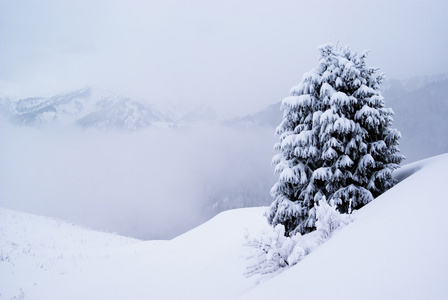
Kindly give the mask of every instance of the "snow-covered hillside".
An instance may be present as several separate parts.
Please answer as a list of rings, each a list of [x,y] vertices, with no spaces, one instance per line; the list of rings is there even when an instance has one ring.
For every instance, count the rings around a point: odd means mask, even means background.
[[[272,299],[272,297],[284,298],[292,294],[305,299],[448,299],[448,287],[445,283],[448,277],[448,260],[446,256],[448,252],[448,221],[445,215],[448,210],[448,197],[445,191],[445,185],[448,180],[446,170],[448,166],[448,155],[444,154],[433,158],[408,165],[397,171],[396,176],[401,182],[356,213],[354,222],[340,231],[330,240],[312,253],[299,264],[246,294],[242,299]],[[293,291],[283,287],[295,287]]]
[[[224,212],[200,226],[172,240],[164,241],[141,241],[92,231],[59,221],[0,208],[0,299],[135,299],[268,299],[289,297],[310,299],[448,299],[448,286],[444,283],[448,277],[448,242],[446,238],[448,231],[448,197],[444,189],[447,181],[448,154],[404,166],[394,174],[400,183],[357,212],[354,222],[334,234],[332,238],[296,265],[277,276],[258,285],[254,277],[247,278],[243,275],[247,264],[245,257],[250,249],[244,246],[246,229],[252,233],[261,231],[268,226],[263,216],[264,208],[240,209]]]
[[[24,294],[27,299],[231,299],[244,292],[253,285],[253,279],[247,280],[243,274],[245,270],[244,228],[254,228],[266,226],[262,216],[262,207],[225,212],[199,227],[170,241],[139,241],[110,234],[94,232],[59,221],[4,209],[0,210],[1,229],[0,248],[0,299],[7,299]]]

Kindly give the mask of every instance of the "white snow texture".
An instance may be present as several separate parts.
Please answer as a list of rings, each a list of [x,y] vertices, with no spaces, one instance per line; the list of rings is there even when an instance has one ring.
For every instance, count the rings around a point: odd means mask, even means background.
[[[255,277],[246,278],[247,262],[245,258],[251,249],[243,244],[245,232],[261,232],[268,228],[263,213],[267,208],[238,209],[222,213],[208,222],[172,240],[166,241],[141,241],[110,234],[91,231],[65,222],[0,208],[0,299],[153,299],[285,299],[290,297],[305,299],[448,299],[448,287],[445,283],[448,276],[448,242],[446,238],[448,229],[448,197],[444,189],[447,181],[448,154],[404,166],[393,174],[401,182],[355,213],[355,221],[335,233],[329,240],[286,271],[258,285]]]

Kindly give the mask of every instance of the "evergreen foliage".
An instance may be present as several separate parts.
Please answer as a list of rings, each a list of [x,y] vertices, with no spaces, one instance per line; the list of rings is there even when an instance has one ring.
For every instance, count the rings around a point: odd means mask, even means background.
[[[282,100],[283,120],[276,130],[281,140],[274,147],[279,153],[274,156],[275,173],[279,173],[279,180],[271,190],[271,194],[275,199],[267,216],[270,225],[284,224],[286,236],[296,232],[305,233],[314,230],[316,219],[314,205],[324,197],[334,200],[338,210],[342,213],[347,213],[351,208],[358,209],[375,198],[393,185],[392,173],[399,165],[404,158],[397,147],[401,134],[391,127],[393,120],[393,111],[385,106],[379,87],[384,78],[383,74],[376,75],[378,69],[366,66],[367,50],[360,55],[347,47],[338,50],[331,44],[326,44],[319,47],[320,57],[318,67],[304,75],[301,83],[291,89],[290,96]]]

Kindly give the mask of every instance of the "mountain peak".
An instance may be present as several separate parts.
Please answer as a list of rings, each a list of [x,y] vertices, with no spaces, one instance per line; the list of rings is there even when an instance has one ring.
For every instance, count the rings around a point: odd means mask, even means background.
[[[40,126],[47,123],[58,122],[81,125],[83,127],[87,128],[91,127],[105,129],[111,128],[135,131],[150,126],[156,122],[173,122],[169,117],[154,109],[152,109],[140,102],[115,94],[86,86],[86,87],[66,93],[61,93],[51,97],[36,97],[20,99],[17,101],[13,101],[8,98],[3,98],[0,104],[1,110],[5,116],[15,124],[30,126]]]

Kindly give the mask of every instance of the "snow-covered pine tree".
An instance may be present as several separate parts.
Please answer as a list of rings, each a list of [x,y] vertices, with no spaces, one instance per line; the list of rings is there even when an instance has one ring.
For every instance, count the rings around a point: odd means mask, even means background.
[[[338,50],[331,44],[326,44],[319,47],[320,56],[318,67],[305,74],[300,84],[292,88],[289,96],[282,100],[283,120],[276,130],[281,140],[274,147],[279,153],[274,156],[275,173],[279,173],[279,179],[270,192],[275,199],[267,215],[270,225],[284,224],[286,236],[296,232],[305,233],[315,229],[315,219],[314,204],[324,196],[328,199],[334,199],[340,212],[348,213],[350,200],[353,209],[358,209],[389,188],[393,185],[392,173],[399,165],[404,158],[400,153],[398,146],[401,135],[396,129],[391,128],[393,112],[390,108],[386,108],[379,87],[384,78],[383,74],[376,75],[378,69],[366,66],[367,50],[360,55],[347,47]]]

